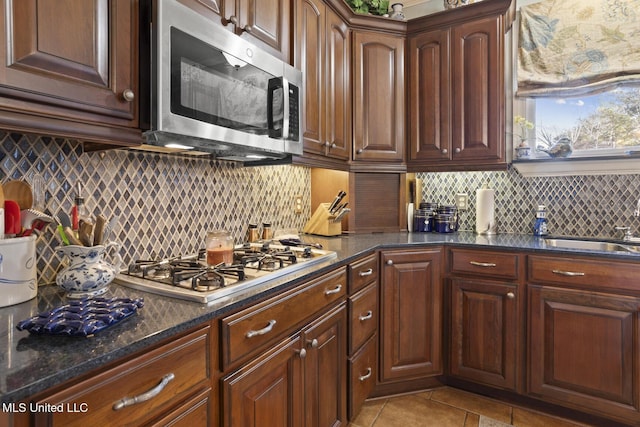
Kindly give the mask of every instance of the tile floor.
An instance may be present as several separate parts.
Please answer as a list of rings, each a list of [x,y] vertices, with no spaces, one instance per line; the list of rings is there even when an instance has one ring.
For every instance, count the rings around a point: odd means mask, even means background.
[[[511,425],[521,427],[584,427],[585,425],[513,406],[471,393],[448,387],[443,387],[436,389],[417,393],[367,401],[354,421],[347,427],[502,427]]]

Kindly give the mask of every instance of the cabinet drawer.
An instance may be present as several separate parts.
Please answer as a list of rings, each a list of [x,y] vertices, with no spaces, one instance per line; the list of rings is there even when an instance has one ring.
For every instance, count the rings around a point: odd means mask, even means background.
[[[285,333],[303,321],[332,303],[346,297],[346,268],[341,268],[336,271],[320,277],[308,283],[223,319],[221,332],[223,353],[223,370],[227,369],[230,365],[254,353],[274,339]]]
[[[349,362],[349,393],[348,416],[349,420],[353,420],[360,410],[365,400],[372,392],[376,383],[377,371],[376,367],[377,363],[376,339],[377,335],[373,335]]]
[[[597,260],[589,258],[569,258],[553,256],[528,256],[528,281],[535,283],[550,283],[562,285],[583,285],[609,289],[638,291],[638,277],[640,277],[640,264]]]
[[[519,258],[517,254],[491,251],[467,250],[463,249],[451,249],[449,253],[450,268],[450,272],[456,274],[472,274],[475,276],[483,276],[517,280],[518,276]]]
[[[349,265],[349,290],[351,294],[362,288],[366,285],[378,279],[378,260],[377,255],[373,254],[358,261],[354,262]]]
[[[210,340],[209,326],[201,329],[127,362],[113,369],[108,370],[38,402],[59,405],[72,409],[59,412],[41,412],[36,414],[36,425],[65,426],[108,425],[141,425],[151,417],[168,411],[175,405],[199,390],[210,387],[211,375],[209,358]],[[148,400],[133,404],[123,399],[137,397],[152,390],[158,394]],[[82,416],[72,411],[73,407],[81,411],[84,407],[88,411]]]
[[[376,282],[361,291],[349,299],[350,326],[349,353],[350,355],[363,344],[376,330],[379,316],[378,305],[378,287]]]

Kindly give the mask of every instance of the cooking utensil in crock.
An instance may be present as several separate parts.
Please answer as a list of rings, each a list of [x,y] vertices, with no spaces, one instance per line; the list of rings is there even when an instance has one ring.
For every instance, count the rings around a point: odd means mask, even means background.
[[[21,211],[21,225],[23,229],[28,229],[32,228],[33,221],[39,220],[48,223],[54,222],[54,219],[50,216],[44,213],[34,209],[26,209]]]
[[[5,199],[3,189],[1,185],[0,186],[0,239],[4,238],[5,230],[5,214],[4,205]]]
[[[30,184],[25,181],[19,180],[12,180],[3,184],[3,188],[5,200],[13,200],[18,203],[20,210],[33,208],[33,193]]]
[[[4,206],[5,214],[5,222],[4,220],[5,232],[6,234],[13,235],[17,234],[21,232],[21,225],[20,208],[17,202],[13,200],[5,200]]]
[[[66,212],[62,211],[60,211],[58,215],[58,217],[60,224],[64,227],[72,227],[72,222],[70,217]]]
[[[32,177],[31,181],[31,185],[33,198],[33,208],[40,211],[45,211],[45,183],[42,175],[35,173]]]

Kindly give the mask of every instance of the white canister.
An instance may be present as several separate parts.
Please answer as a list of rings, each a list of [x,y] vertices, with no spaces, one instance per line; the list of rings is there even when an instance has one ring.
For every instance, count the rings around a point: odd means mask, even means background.
[[[3,307],[20,303],[36,297],[37,293],[37,282],[36,235],[25,237],[0,239],[0,307]]]

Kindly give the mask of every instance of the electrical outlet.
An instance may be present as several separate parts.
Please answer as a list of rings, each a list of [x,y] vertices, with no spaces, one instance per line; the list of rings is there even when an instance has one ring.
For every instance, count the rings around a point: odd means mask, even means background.
[[[302,196],[300,195],[298,195],[294,197],[294,213],[297,214],[301,214],[302,212],[302,204],[303,206]]]
[[[457,193],[455,196],[455,203],[458,210],[463,211],[467,210],[468,208],[468,194],[464,193]]]

